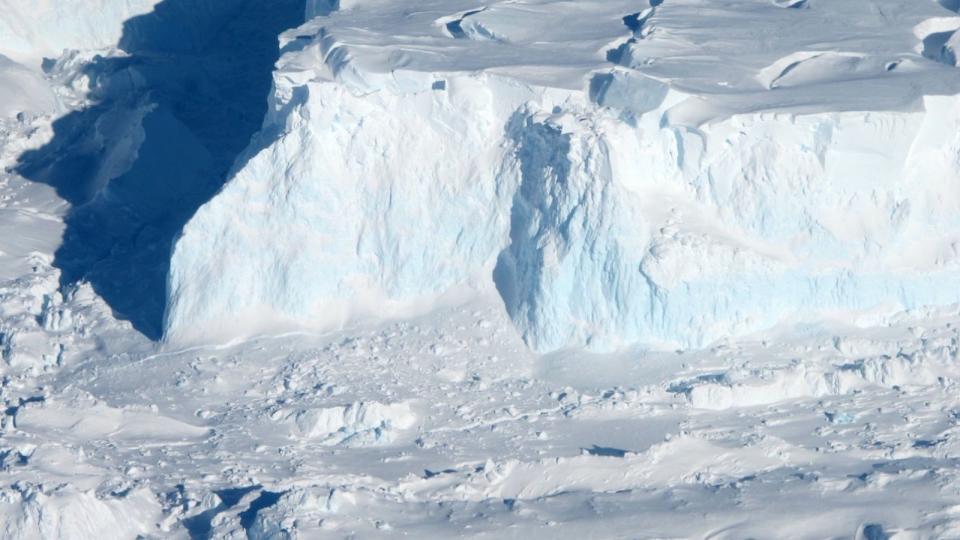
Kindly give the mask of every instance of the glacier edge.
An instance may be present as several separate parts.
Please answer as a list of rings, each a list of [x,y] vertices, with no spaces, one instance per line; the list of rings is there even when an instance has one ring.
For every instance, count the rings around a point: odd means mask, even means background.
[[[654,347],[700,347],[727,336],[749,333],[788,320],[814,318],[829,312],[883,308],[891,311],[957,303],[958,216],[958,186],[958,99],[950,96],[928,96],[913,110],[795,112],[770,110],[733,114],[702,125],[677,124],[675,112],[700,99],[640,73],[624,69],[588,70],[581,89],[569,89],[485,70],[463,72],[380,66],[317,18],[286,37],[288,50],[275,72],[273,105],[264,130],[278,136],[242,165],[221,193],[199,210],[176,243],[170,268],[166,339],[182,341],[248,335],[285,328],[330,328],[359,317],[396,315],[429,309],[433,302],[496,288],[519,330],[535,350],[583,346],[605,351],[636,344]]]

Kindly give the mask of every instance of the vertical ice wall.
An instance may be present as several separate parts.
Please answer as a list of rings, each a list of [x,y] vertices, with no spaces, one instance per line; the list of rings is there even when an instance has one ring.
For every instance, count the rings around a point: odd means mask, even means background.
[[[944,194],[958,191],[955,99],[930,98],[925,112],[838,113],[802,116],[769,114],[739,116],[700,130],[659,124],[659,111],[641,114],[631,124],[611,110],[600,110],[567,96],[567,105],[523,106],[524,98],[547,101],[537,92],[516,91],[485,77],[447,79],[441,91],[430,77],[359,98],[338,85],[310,83],[297,88],[280,140],[253,157],[228,186],[191,221],[175,249],[167,327],[174,334],[189,332],[200,321],[217,321],[227,333],[243,324],[323,326],[363,313],[399,312],[491,271],[510,313],[531,345],[542,350],[585,344],[604,349],[630,344],[698,346],[724,336],[765,328],[792,315],[887,305],[896,309],[957,300],[942,291],[956,285],[957,202]]]
[[[308,326],[336,325],[356,315],[400,313],[427,304],[453,286],[468,285],[477,275],[487,279],[507,229],[506,204],[512,194],[512,176],[495,165],[503,162],[502,125],[499,119],[529,96],[531,91],[483,76],[442,79],[426,76],[394,79],[373,94],[357,95],[357,88],[313,82],[278,91],[290,101],[275,105],[284,124],[267,128],[283,133],[274,143],[254,154],[218,196],[198,211],[177,242],[171,267],[167,329],[177,336],[202,327],[208,332],[258,331],[281,321]]]
[[[263,139],[219,195],[197,212],[174,247],[165,327],[168,339],[207,339],[291,327],[330,327],[355,317],[409,314],[467,286],[495,286],[522,335],[538,351],[577,346],[610,349],[632,344],[688,347],[838,310],[901,309],[959,301],[960,189],[957,97],[922,96],[909,78],[896,78],[878,111],[866,111],[847,92],[833,104],[810,106],[798,88],[821,84],[832,91],[860,89],[864,73],[890,73],[881,59],[859,54],[796,53],[758,62],[757,77],[740,102],[721,92],[715,103],[629,69],[586,70],[559,64],[542,46],[563,47],[547,25],[538,33],[516,23],[515,5],[474,12],[430,5],[406,14],[411,25],[401,32],[376,26],[390,19],[371,7],[333,15],[330,28],[317,21],[289,34]],[[445,24],[458,16],[498,30],[485,36],[446,33]],[[566,59],[577,58],[586,41],[571,40]],[[914,69],[920,53],[911,52],[901,70]],[[834,84],[824,77],[833,72],[854,78]],[[920,73],[942,81],[940,64]],[[749,91],[763,98],[752,111]],[[514,68],[519,53],[530,63]],[[787,11],[765,4],[779,18]],[[790,70],[787,59],[806,64]]]
[[[510,313],[531,345],[542,350],[587,344],[603,350],[634,343],[658,346],[701,346],[722,337],[763,329],[793,316],[814,317],[836,310],[884,307],[895,309],[957,302],[958,268],[958,188],[958,101],[954,98],[927,98],[926,113],[843,113],[803,116],[750,114],[698,130],[640,122],[636,129],[615,121],[551,116],[538,120],[527,117],[525,127],[515,138],[522,179],[513,204],[511,243],[501,256],[495,278]]]

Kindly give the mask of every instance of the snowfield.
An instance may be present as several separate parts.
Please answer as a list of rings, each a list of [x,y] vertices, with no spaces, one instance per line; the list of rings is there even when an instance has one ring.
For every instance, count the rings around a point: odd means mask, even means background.
[[[602,538],[824,538],[881,539],[960,538],[960,3],[950,0],[298,0],[0,0],[0,537],[13,539]]]

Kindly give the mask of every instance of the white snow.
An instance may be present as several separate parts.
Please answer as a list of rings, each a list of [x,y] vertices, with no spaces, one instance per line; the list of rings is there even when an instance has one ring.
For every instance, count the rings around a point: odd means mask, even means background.
[[[118,440],[154,439],[178,441],[203,438],[209,430],[160,416],[151,410],[142,411],[135,408],[116,409],[102,404],[84,395],[64,403],[43,401],[28,403],[18,407],[13,417],[14,426],[18,429],[33,432],[52,432],[60,440],[83,440],[107,438]]]
[[[0,118],[6,120],[21,115],[35,114],[56,111],[58,103],[52,90],[39,74],[20,65],[0,54]]]
[[[57,58],[67,50],[76,49],[101,49],[115,47],[122,35],[124,21],[138,15],[148,13],[162,0],[0,0],[0,53],[28,65],[34,69],[39,69],[42,58]]]

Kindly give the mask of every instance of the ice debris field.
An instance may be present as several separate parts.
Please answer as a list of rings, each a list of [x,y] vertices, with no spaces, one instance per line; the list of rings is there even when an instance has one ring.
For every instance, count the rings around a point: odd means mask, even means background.
[[[0,512],[0,537],[13,539],[608,538],[960,539],[960,1],[938,0],[0,0]]]

